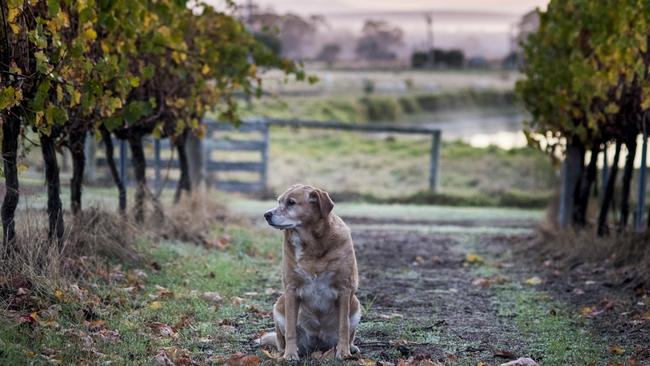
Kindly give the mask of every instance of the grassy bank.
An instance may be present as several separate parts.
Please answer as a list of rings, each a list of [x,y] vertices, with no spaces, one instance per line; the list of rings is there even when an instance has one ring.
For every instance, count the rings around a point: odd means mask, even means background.
[[[516,109],[516,97],[514,91],[484,89],[486,90],[466,89],[465,90],[447,91],[436,93],[412,93],[379,95],[371,94],[341,95],[336,96],[283,97],[282,99],[266,98],[251,103],[244,108],[244,116],[259,117],[324,120],[359,123],[368,122],[391,122],[407,120],[411,117],[420,114],[435,113],[458,109],[503,108]]]

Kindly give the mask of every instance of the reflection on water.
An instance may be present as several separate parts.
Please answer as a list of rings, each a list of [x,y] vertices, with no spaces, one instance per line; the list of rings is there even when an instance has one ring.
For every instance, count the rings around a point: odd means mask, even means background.
[[[484,147],[493,145],[506,149],[526,146],[526,139],[522,132],[523,128],[524,113],[513,108],[505,109],[480,109],[458,110],[415,116],[414,121],[442,130],[442,136],[444,140],[462,140],[476,147]]]

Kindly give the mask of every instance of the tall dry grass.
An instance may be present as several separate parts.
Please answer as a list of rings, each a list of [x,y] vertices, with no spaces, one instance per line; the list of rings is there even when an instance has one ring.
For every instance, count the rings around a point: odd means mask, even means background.
[[[141,265],[147,258],[145,247],[160,240],[170,240],[189,241],[200,245],[207,244],[206,236],[215,226],[228,222],[244,220],[229,214],[225,206],[217,202],[214,196],[205,191],[184,196],[178,204],[151,205],[147,221],[143,224],[137,224],[130,219],[130,215],[123,215],[100,206],[94,206],[83,210],[78,216],[66,215],[65,220],[67,226],[64,234],[62,250],[47,237],[47,219],[45,211],[32,209],[20,210],[16,215],[17,233],[15,245],[18,249],[17,253],[0,258],[0,299],[7,298],[21,287],[37,293],[51,294],[55,288],[66,288],[71,284],[83,282],[108,264]]]
[[[570,268],[579,263],[588,263],[614,269],[624,269],[628,278],[632,279],[631,283],[635,286],[650,287],[650,233],[641,233],[629,232],[621,234],[612,233],[609,237],[597,237],[594,228],[586,228],[582,230],[559,230],[553,225],[547,224],[540,227],[538,239],[533,245],[536,253],[543,258],[554,258],[558,264]]]
[[[77,217],[66,217],[67,226],[65,231],[61,249],[47,237],[47,219],[45,211],[31,209],[18,211],[16,219],[17,231],[15,245],[18,251],[0,259],[0,288],[16,288],[25,287],[38,291],[49,291],[53,288],[62,288],[71,280],[81,278],[100,264],[108,260],[124,263],[135,263],[143,258],[137,248],[138,231],[135,225],[117,214],[106,211],[99,207],[93,207],[85,210]]]

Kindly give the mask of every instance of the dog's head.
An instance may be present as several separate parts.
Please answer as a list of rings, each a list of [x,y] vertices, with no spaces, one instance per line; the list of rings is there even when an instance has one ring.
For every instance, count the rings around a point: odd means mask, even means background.
[[[264,216],[270,226],[279,229],[292,229],[298,227],[311,225],[319,220],[326,219],[332,211],[334,204],[327,192],[310,186],[300,184],[292,186],[278,198],[278,205],[274,208],[266,212]]]

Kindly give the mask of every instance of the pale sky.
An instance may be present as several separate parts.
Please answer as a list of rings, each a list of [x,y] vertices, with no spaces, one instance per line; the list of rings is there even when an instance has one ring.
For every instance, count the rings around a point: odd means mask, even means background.
[[[366,19],[383,19],[403,29],[405,36],[405,46],[402,51],[409,55],[412,49],[421,48],[426,45],[426,26],[423,14],[432,12],[434,18],[433,27],[436,46],[444,48],[462,48],[468,56],[484,56],[490,58],[504,57],[512,48],[512,39],[522,15],[538,7],[544,9],[550,0],[251,0],[263,9],[272,9],[279,13],[297,13],[303,15],[325,15],[329,27],[322,33],[327,35],[344,34],[344,39],[359,33]],[[205,0],[217,6],[225,0]],[[250,0],[234,0],[239,5],[245,5]]]
[[[291,11],[301,13],[336,13],[354,11],[415,11],[419,10],[478,11],[518,14],[522,14],[538,6],[545,7],[549,0],[456,0],[452,1],[446,0],[402,0],[398,1],[392,0],[259,0],[254,1],[264,7],[270,6],[281,12]],[[237,2],[245,2],[241,0]]]

